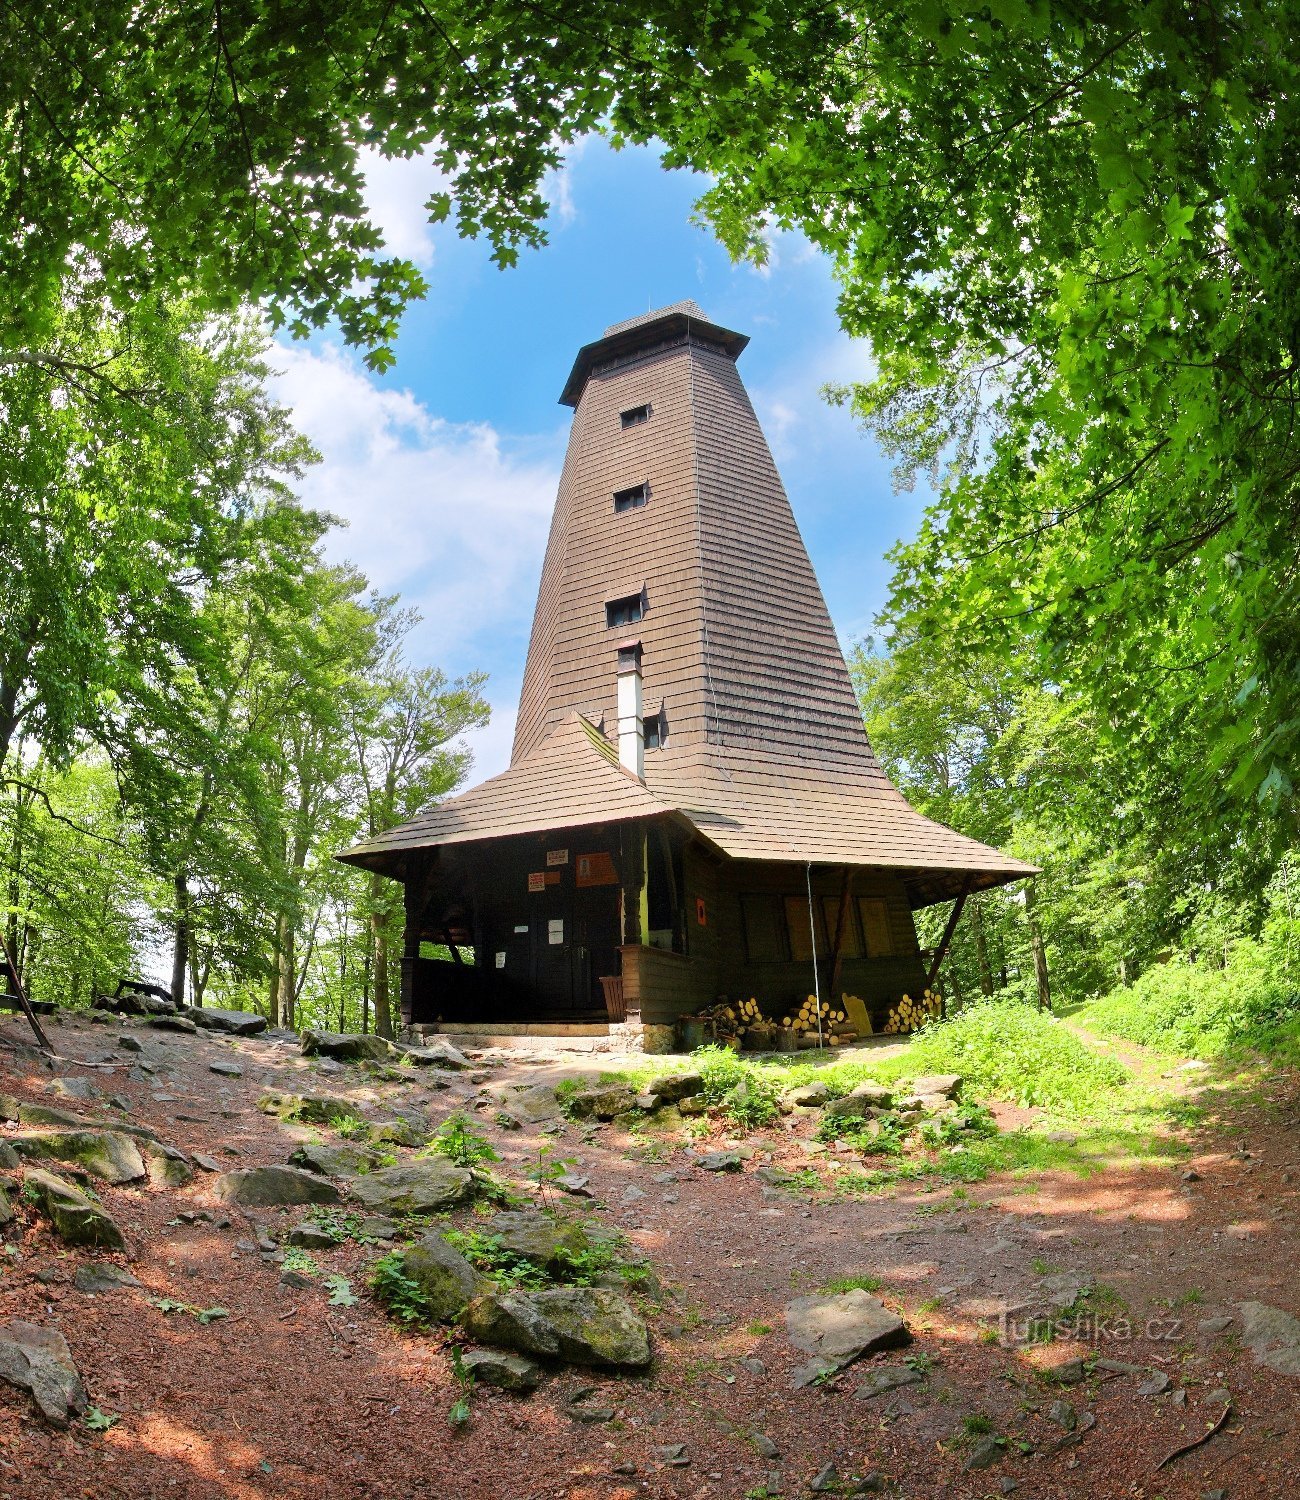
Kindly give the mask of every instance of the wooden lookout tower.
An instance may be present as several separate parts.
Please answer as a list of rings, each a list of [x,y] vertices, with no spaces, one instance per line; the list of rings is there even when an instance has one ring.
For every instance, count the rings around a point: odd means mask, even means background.
[[[401,1007],[407,1024],[470,1023],[479,1028],[627,1025],[629,1040],[664,1046],[677,1019],[723,997],[754,997],[773,1016],[819,987],[856,994],[878,1018],[904,993],[918,995],[928,979],[913,920],[915,909],[1032,875],[1032,868],[919,815],[889,781],[871,749],[833,626],[784,489],[735,364],[748,338],[711,323],[692,301],[618,324],[579,352],[560,399],[575,411],[540,582],[510,766],[504,773],[350,850],[341,858],[404,883],[406,924]],[[452,957],[423,956],[435,944]]]

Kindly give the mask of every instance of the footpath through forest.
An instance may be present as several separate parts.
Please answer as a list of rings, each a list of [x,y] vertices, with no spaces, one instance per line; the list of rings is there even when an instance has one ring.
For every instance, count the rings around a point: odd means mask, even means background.
[[[305,1056],[294,1037],[194,1034],[116,1018],[75,1016],[56,1024],[57,1065],[27,1047],[17,1020],[0,1028],[0,1234],[0,1500],[311,1497],[315,1500],[595,1500],[875,1493],[912,1497],[1288,1497],[1300,1492],[1300,1295],[1295,1274],[1300,1183],[1300,1100],[1291,1075],[1232,1076],[1123,1049],[1154,1112],[1076,1131],[1004,1104],[992,1113],[1019,1148],[961,1176],[942,1165],[977,1160],[976,1139],[997,1140],[949,1078],[903,1108],[866,1084],[849,1104],[808,1083],[751,1130],[702,1109],[685,1061],[658,1070],[684,1079],[681,1098],[640,1058],[625,1081],[594,1078],[618,1060],[447,1053],[398,1066]],[[561,1326],[553,1358],[529,1356],[525,1314],[568,1299],[599,1306],[615,1320],[604,1365]],[[482,1306],[473,1340],[434,1295],[452,1278]],[[896,1136],[922,1130],[940,1170],[912,1170]],[[856,1168],[871,1137],[894,1169],[866,1177]],[[825,1125],[830,1110],[854,1123],[849,1145]],[[524,1353],[469,1353],[494,1338]]]

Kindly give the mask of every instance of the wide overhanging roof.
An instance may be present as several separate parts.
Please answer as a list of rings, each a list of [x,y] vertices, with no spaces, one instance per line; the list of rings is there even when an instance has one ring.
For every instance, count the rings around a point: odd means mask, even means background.
[[[339,857],[344,861],[390,875],[401,875],[408,854],[444,846],[660,817],[684,825],[721,854],[737,860],[896,870],[915,908],[1034,875],[1037,869],[918,814],[882,776],[879,783],[849,776],[828,777],[824,767],[792,764],[775,768],[769,760],[714,748],[657,787],[648,787],[620,765],[614,747],[590,721],[575,711],[558,724],[536,749],[509,770],[391,830],[359,843]]]
[[[694,302],[686,302],[612,326],[600,340],[581,346],[560,397],[560,403],[576,408],[591,373],[596,366],[631,357],[641,350],[656,347],[682,336],[694,337],[721,348],[734,361],[749,343],[749,337],[710,322]]]

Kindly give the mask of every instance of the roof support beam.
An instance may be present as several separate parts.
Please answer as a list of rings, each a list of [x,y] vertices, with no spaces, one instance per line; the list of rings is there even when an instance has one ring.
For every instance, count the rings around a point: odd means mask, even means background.
[[[954,903],[939,944],[936,949],[926,980],[926,989],[932,989],[937,978],[938,972],[950,944],[972,886],[972,877],[968,876],[964,880],[961,890]]]
[[[854,871],[851,867],[846,867],[842,874],[840,894],[836,925],[831,953],[830,983],[829,987],[832,1005],[840,989],[842,970],[844,938],[847,932],[850,919],[850,900]]]

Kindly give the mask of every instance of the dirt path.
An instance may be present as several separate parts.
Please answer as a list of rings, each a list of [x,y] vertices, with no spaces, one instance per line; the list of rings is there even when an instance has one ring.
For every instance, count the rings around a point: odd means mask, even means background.
[[[805,1170],[810,1126],[785,1121],[743,1143],[755,1151],[739,1174],[701,1172],[680,1143],[568,1125],[563,1136],[500,1128],[480,1089],[555,1077],[560,1068],[513,1058],[476,1073],[376,1083],[352,1068],[322,1078],[288,1041],[227,1041],[65,1020],[55,1035],[66,1056],[120,1065],[112,1072],[59,1068],[63,1082],[86,1077],[98,1098],[51,1098],[52,1076],[20,1042],[17,1024],[0,1030],[0,1090],[21,1099],[97,1114],[113,1094],[171,1143],[240,1166],[284,1161],[299,1132],[258,1111],[266,1089],[347,1093],[372,1121],[402,1112],[436,1124],[457,1108],[471,1109],[502,1155],[501,1174],[516,1179],[546,1145],[579,1162],[595,1196],[587,1210],[624,1229],[668,1290],[649,1318],[657,1362],[644,1379],[560,1372],[528,1399],[478,1388],[467,1430],[454,1432],[447,1415],[456,1395],[443,1335],[404,1336],[369,1299],[332,1309],[322,1287],[289,1288],[255,1246],[256,1229],[278,1230],[298,1214],[235,1211],[226,1229],[207,1173],[174,1192],[103,1187],[99,1196],[127,1230],[136,1251],[129,1268],[143,1285],[88,1297],[72,1284],[83,1254],[64,1251],[29,1208],[6,1230],[0,1313],[61,1328],[97,1407],[121,1419],[107,1432],[52,1433],[33,1415],[28,1398],[0,1383],[0,1500],[305,1497],[315,1500],[496,1500],[803,1495],[826,1464],[906,1497],[1018,1494],[1039,1500],[1083,1496],[1293,1496],[1299,1492],[1296,1378],[1258,1366],[1232,1324],[1219,1333],[1201,1326],[1255,1300],[1298,1314],[1296,1081],[1280,1075],[1244,1090],[1213,1074],[1176,1080],[1210,1110],[1176,1164],[1113,1163],[1084,1179],[1071,1171],[991,1179],[963,1190],[917,1184],[861,1200],[766,1186],[756,1173],[765,1162]],[[912,1329],[919,1383],[872,1399],[854,1394],[874,1364],[899,1364],[897,1353],[854,1366],[828,1385],[789,1389],[800,1355],[782,1336],[787,1302],[839,1279],[872,1276]],[[1005,1347],[988,1339],[1009,1307],[1045,1311],[1076,1282],[1103,1320],[1095,1341]],[[318,1255],[323,1268],[349,1277],[358,1295],[377,1248],[348,1243]],[[1141,1376],[1095,1369],[1081,1384],[1061,1386],[1047,1372],[1093,1354],[1142,1366]],[[565,1397],[589,1385],[614,1419],[589,1426],[564,1414]],[[1156,1464],[1220,1415],[1228,1389],[1233,1413],[1212,1441],[1157,1473]],[[965,1469],[986,1427],[1006,1439],[988,1470]],[[158,1310],[154,1297],[228,1312],[215,1322]],[[1167,1392],[1138,1395],[1153,1370],[1168,1376]],[[1129,1062],[1150,1074],[1173,1070],[1135,1052]],[[209,1065],[234,1060],[243,1076],[219,1077]],[[685,1444],[686,1466],[664,1462],[673,1444]],[[133,1056],[118,1045],[124,1033],[146,1048]]]

